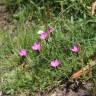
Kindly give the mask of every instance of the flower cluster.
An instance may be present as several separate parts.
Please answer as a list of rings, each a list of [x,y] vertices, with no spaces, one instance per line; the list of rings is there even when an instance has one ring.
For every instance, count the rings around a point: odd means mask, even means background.
[[[54,28],[52,27],[48,27],[48,28],[47,32],[44,32],[40,30],[38,33],[39,35],[40,40],[36,41],[31,47],[33,51],[39,51],[40,52],[42,48],[41,41],[45,40],[46,41],[47,40],[50,33],[54,32]],[[51,61],[50,64],[51,67],[56,68],[61,64],[60,60],[56,59],[55,59]],[[19,53],[20,58],[21,56],[22,58],[27,56],[27,51],[24,49],[20,49],[18,55]],[[80,51],[80,47],[76,45],[75,45],[69,50],[72,51],[74,53],[78,53]]]
[[[32,46],[33,47],[31,47],[33,51],[40,51],[42,47],[40,41],[41,39],[41,41],[46,40],[47,40],[50,33],[54,32],[54,28],[52,27],[48,27],[48,28],[47,32],[44,32],[40,30],[39,32],[38,30],[38,32],[40,39],[40,40],[35,42]]]

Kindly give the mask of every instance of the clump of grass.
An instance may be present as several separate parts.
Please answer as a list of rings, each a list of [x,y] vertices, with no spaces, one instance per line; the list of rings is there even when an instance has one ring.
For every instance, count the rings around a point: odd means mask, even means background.
[[[58,81],[61,80],[61,77],[66,78],[68,78],[70,74],[71,74],[86,65],[89,59],[85,59],[88,58],[93,54],[96,49],[95,41],[96,43],[95,26],[95,16],[92,16],[90,10],[86,8],[91,7],[91,0],[82,2],[80,4],[80,2],[76,0],[72,1],[72,0],[69,1],[65,0],[61,5],[61,1],[57,2],[53,1],[52,4],[50,1],[42,2],[44,1],[38,2],[39,1],[35,2],[36,1],[29,0],[30,2],[29,6],[24,3],[23,4],[19,2],[20,6],[19,7],[19,11],[17,11],[13,17],[14,18],[20,18],[16,21],[20,23],[17,25],[17,29],[15,29],[16,34],[15,36],[11,35],[15,33],[10,33],[10,29],[8,32],[4,32],[0,31],[1,32],[0,37],[1,42],[0,45],[1,46],[0,53],[0,67],[2,71],[1,76],[1,89],[4,93],[13,95],[15,92],[26,91],[34,92],[38,91],[42,91],[46,89],[49,86],[56,84],[58,84]],[[43,30],[44,32],[48,31],[48,26],[50,26],[54,27],[54,32],[50,33],[47,39],[42,41],[37,33],[39,30]],[[26,49],[27,55],[23,61],[27,63],[23,67],[20,61],[23,57],[18,56],[18,53],[21,48],[22,48]],[[42,46],[42,50],[36,51],[34,52],[31,47],[36,41],[39,41]],[[60,66],[55,67],[57,68],[52,68],[50,65],[51,61],[56,59],[60,60]],[[70,50],[74,45],[79,45],[80,50],[79,52],[75,53]],[[27,19],[27,16],[31,16],[31,21],[29,20],[27,24],[25,24]],[[30,22],[33,23],[33,20],[35,23],[31,25]],[[90,77],[86,76],[88,80]],[[28,27],[28,25],[29,24],[32,26]],[[40,3],[43,2],[43,5]],[[96,74],[92,75],[95,76]],[[23,2],[23,0],[20,1]],[[52,5],[55,4],[54,6]]]

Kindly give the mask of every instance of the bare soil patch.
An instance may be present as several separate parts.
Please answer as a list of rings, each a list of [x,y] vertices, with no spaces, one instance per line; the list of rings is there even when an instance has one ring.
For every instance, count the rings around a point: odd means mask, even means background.
[[[5,5],[0,5],[0,28],[7,26],[8,22],[9,13],[6,8]]]
[[[59,83],[59,85],[52,88],[51,88],[45,92],[37,92],[36,96],[96,96],[96,94],[93,94],[93,91],[94,85],[91,81],[91,83],[89,82],[85,82],[75,81],[71,82],[73,81],[64,81],[63,83],[62,81],[60,85]]]

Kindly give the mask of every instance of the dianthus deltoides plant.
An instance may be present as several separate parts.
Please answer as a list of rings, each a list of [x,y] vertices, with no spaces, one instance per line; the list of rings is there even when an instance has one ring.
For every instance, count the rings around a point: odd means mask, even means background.
[[[94,61],[92,58],[94,58],[94,53],[96,50],[96,16],[95,7],[91,8],[95,3],[93,2],[96,0],[1,0],[2,2],[5,1],[7,6],[11,13],[14,13],[8,21],[12,21],[12,23],[10,22],[13,26],[13,27],[5,23],[4,24],[5,29],[0,31],[0,47],[1,45],[0,52],[0,94],[5,93],[2,95],[17,96],[28,96],[32,93],[33,94],[29,96],[36,96],[34,92],[38,93],[37,91],[41,92],[42,91],[46,92],[44,91],[48,88],[49,89],[54,87],[54,86],[59,84],[58,82],[63,80],[64,81],[66,77],[68,78],[78,71],[83,68],[89,63],[91,59]],[[96,68],[94,67],[92,72],[89,72],[85,77],[85,73],[82,79],[84,80],[89,79],[91,80],[96,79]],[[4,31],[7,28],[6,24],[8,27],[8,30]],[[6,19],[7,15],[4,15]],[[92,8],[94,10],[91,12]],[[88,68],[90,67],[89,65]]]
[[[37,55],[40,55],[38,54],[42,53],[42,50],[44,49],[44,45],[43,47],[41,43],[44,42],[45,42],[46,46],[45,44],[46,47],[49,42],[49,39],[52,38],[53,38],[53,36],[55,33],[55,29],[52,27],[48,27],[48,30],[46,32],[42,31],[40,31],[38,32],[39,38],[31,47],[31,48],[33,52],[38,53]],[[20,57],[20,62],[18,62],[22,65],[25,65],[26,63],[26,59],[25,58],[27,57],[28,53],[27,52],[28,50],[21,48],[18,53]],[[51,58],[51,61],[47,60],[49,63],[50,61],[50,65],[52,68],[56,68],[63,64],[61,60],[60,62],[60,57],[56,57],[58,58]],[[73,53],[74,53],[74,55],[78,54],[80,51],[80,46],[77,45],[79,44],[75,44],[73,47],[68,49],[68,47],[66,51],[68,51],[68,50]],[[49,52],[52,50],[48,50]],[[53,40],[52,42],[54,42]],[[58,50],[60,50],[59,48]]]

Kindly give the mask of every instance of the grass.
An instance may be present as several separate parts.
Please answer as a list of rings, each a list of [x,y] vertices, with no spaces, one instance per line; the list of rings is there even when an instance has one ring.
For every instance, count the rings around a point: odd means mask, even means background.
[[[43,10],[37,2],[37,4],[33,9],[32,6],[27,8],[28,5],[19,8],[13,16],[12,19],[13,22],[17,22],[15,32],[11,32],[11,30],[5,31],[1,29],[0,32],[0,47],[1,45],[0,52],[0,72],[1,82],[0,90],[1,90],[6,94],[10,94],[10,96],[18,93],[27,92],[32,93],[32,96],[34,96],[34,93],[38,91],[43,91],[49,87],[47,86],[53,86],[58,83],[59,80],[63,80],[60,77],[67,78],[74,72],[80,69],[87,64],[87,62],[91,60],[91,56],[93,55],[96,50],[96,36],[95,32],[96,28],[95,23],[96,25],[96,17],[91,15],[91,11],[92,10],[88,9],[91,5],[91,0],[86,0],[82,2],[84,3],[79,3],[79,1],[73,0],[75,1],[70,0],[70,3],[66,0],[64,1],[66,2],[61,4],[61,3],[56,2],[54,3],[59,5],[54,5],[54,7],[51,6],[51,11],[47,10],[46,2]],[[42,30],[46,31],[48,26],[50,26],[54,27],[55,31],[49,36],[48,43],[44,41],[41,42],[41,43],[43,47],[42,51],[39,53],[32,51],[31,47],[33,43],[39,39],[39,35],[36,33],[40,30]],[[20,48],[24,48],[26,49],[28,54],[26,58],[26,65],[24,69],[19,63],[20,63],[20,58],[18,54]],[[57,58],[61,61],[61,65],[56,69],[50,67],[50,61]],[[79,54],[73,54],[70,50],[70,48],[75,44],[80,44],[80,50]],[[92,77],[88,75],[82,78],[85,80],[92,79],[96,79],[96,72],[94,72],[96,69],[95,67],[92,74]],[[36,13],[35,14],[34,8],[38,8]],[[63,10],[59,8],[61,8],[62,4],[64,4],[63,9]],[[33,10],[33,13],[30,12],[30,10]],[[30,22],[29,18],[33,19]],[[34,4],[36,3],[32,2],[30,3]],[[50,15],[47,15],[49,11]],[[42,14],[42,10],[43,12],[45,14]],[[51,3],[50,1],[49,4]]]

